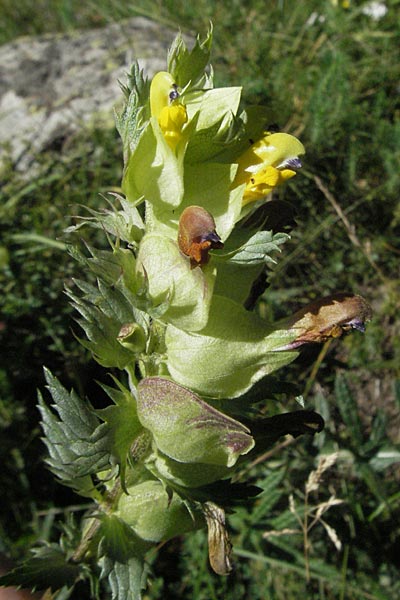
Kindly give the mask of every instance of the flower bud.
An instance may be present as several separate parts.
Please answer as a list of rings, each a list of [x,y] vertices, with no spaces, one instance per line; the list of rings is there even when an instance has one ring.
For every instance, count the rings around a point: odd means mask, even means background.
[[[118,335],[117,340],[126,348],[131,351],[136,353],[141,352],[145,349],[146,343],[146,336],[144,331],[142,327],[136,323],[127,323],[122,326]]]
[[[160,71],[155,74],[152,80],[150,88],[150,105],[151,115],[159,119],[163,108],[168,106],[171,101],[175,100],[176,84],[172,75],[165,71]]]
[[[150,107],[152,116],[156,117],[166,140],[171,149],[175,151],[178,144],[182,137],[182,130],[188,119],[186,108],[183,104],[179,102],[179,96],[178,87],[170,73],[166,72],[158,72],[153,78],[150,89]]]
[[[206,210],[199,206],[188,206],[182,213],[179,221],[178,240],[178,245],[181,252],[190,258],[192,267],[208,263],[209,257],[208,253],[210,249],[220,249],[224,247],[220,237],[215,230],[216,226],[213,216]]]

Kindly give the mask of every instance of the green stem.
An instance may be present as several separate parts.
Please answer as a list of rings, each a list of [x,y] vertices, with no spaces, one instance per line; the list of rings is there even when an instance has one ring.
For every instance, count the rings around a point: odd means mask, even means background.
[[[83,532],[82,538],[71,558],[72,562],[77,563],[81,561],[89,549],[92,541],[96,535],[101,525],[101,520],[94,516],[92,522],[86,531]],[[119,477],[112,488],[112,489],[105,494],[101,506],[102,512],[109,514],[112,510],[115,504],[116,499],[118,498],[121,492],[121,483]]]

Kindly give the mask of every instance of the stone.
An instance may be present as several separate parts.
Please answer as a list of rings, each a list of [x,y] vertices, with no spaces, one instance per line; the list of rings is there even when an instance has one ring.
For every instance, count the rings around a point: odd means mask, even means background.
[[[114,127],[113,107],[123,100],[118,81],[125,83],[127,73],[135,59],[150,78],[156,71],[166,69],[166,52],[177,32],[147,18],[136,17],[104,28],[65,34],[44,35],[34,38],[26,37],[15,40],[0,47],[0,173],[6,161],[11,161],[13,168],[21,173],[31,172],[35,164],[35,157],[42,152],[57,147],[87,126]]]

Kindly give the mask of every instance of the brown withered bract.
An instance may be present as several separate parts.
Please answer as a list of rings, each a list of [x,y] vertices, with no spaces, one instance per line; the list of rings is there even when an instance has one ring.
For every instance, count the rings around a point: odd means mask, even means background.
[[[202,207],[196,206],[188,206],[182,213],[179,221],[178,238],[178,245],[181,252],[190,258],[192,268],[206,264],[209,259],[208,253],[210,249],[218,249],[223,248],[223,243],[216,231],[216,227],[214,219],[210,213]]]
[[[365,299],[360,296],[349,293],[337,293],[332,295],[319,299],[307,305],[289,318],[286,322],[287,327],[300,332],[294,341],[279,349],[294,349],[311,342],[324,342],[330,338],[338,338],[345,332],[355,329],[364,332],[366,322],[372,318],[372,309]]]
[[[231,552],[232,548],[226,528],[225,523],[225,515],[224,510],[212,502],[208,501],[204,505],[203,509],[208,529],[208,547],[210,564],[215,573],[222,576],[227,575],[232,571]]]

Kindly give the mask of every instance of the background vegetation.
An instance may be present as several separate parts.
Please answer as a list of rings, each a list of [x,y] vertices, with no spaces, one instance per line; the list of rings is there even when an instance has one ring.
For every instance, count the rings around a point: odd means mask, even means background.
[[[388,0],[386,14],[377,20],[366,13],[367,2],[350,2],[348,9],[332,1],[198,0],[194,3],[177,0],[150,2],[39,0],[0,0],[0,44],[19,36],[99,26],[133,15],[149,15],[176,29],[205,32],[210,19],[214,22],[214,64],[217,85],[243,84],[245,102],[269,106],[272,122],[301,138],[307,150],[304,168],[281,196],[297,207],[297,226],[270,278],[270,284],[259,310],[276,317],[290,313],[306,301],[339,289],[359,292],[373,304],[375,317],[364,336],[357,333],[341,342],[311,350],[282,373],[305,398],[306,407],[318,410],[326,420],[326,430],[313,440],[286,440],[242,475],[265,490],[252,506],[238,511],[229,518],[236,555],[236,575],[224,580],[208,570],[204,532],[168,544],[152,556],[153,582],[147,598],[244,599],[400,598],[400,467],[400,374],[399,295],[400,169],[400,70],[398,52],[400,39],[399,0]],[[77,508],[76,497],[55,483],[44,467],[35,389],[43,386],[42,367],[44,363],[68,386],[74,385],[98,406],[103,400],[93,380],[106,378],[74,339],[72,314],[62,290],[65,282],[78,274],[78,267],[65,251],[61,233],[80,204],[101,205],[100,193],[119,184],[121,176],[121,146],[114,131],[85,131],[72,149],[60,156],[42,155],[40,176],[28,184],[20,182],[10,170],[2,180],[0,271],[0,384],[1,468],[0,550],[18,560],[32,542],[57,536],[57,523]],[[318,480],[317,489],[308,494],[305,485],[321,454],[339,452],[337,460]],[[334,496],[345,502],[332,505],[312,529],[314,507]],[[295,399],[267,408],[269,414],[295,408]]]

